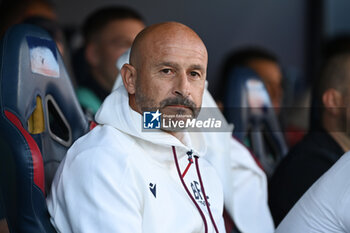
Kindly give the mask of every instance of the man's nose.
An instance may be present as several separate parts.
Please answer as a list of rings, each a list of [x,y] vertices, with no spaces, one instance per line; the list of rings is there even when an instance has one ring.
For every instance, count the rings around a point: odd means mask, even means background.
[[[179,95],[183,97],[187,97],[190,95],[190,91],[189,86],[190,85],[186,72],[181,72],[176,78],[176,80],[174,80],[175,84],[174,85],[174,91],[173,91],[175,95]]]

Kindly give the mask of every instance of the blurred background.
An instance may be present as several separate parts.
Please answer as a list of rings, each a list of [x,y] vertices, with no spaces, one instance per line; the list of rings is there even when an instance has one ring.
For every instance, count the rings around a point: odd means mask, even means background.
[[[57,12],[58,20],[68,34],[67,36],[72,47],[78,47],[80,42],[77,31],[88,14],[100,7],[108,5],[123,5],[132,7],[143,15],[148,25],[164,21],[179,21],[193,28],[201,37],[207,46],[209,53],[208,78],[210,84],[209,89],[215,95],[220,85],[215,80],[219,80],[220,68],[226,54],[233,49],[243,46],[256,45],[261,46],[275,53],[278,58],[285,72],[294,79],[301,79],[301,85],[310,85],[320,64],[318,59],[322,43],[330,37],[350,32],[350,17],[348,13],[350,9],[350,2],[345,0],[307,0],[280,1],[270,0],[221,0],[217,1],[205,0],[182,0],[174,1],[152,0],[145,1],[141,0],[101,0],[97,1],[91,0],[52,0]]]
[[[321,15],[322,1],[315,1],[317,5],[313,5],[303,0],[283,1],[267,0],[221,0],[217,1],[205,0],[184,0],[174,1],[152,0],[145,1],[139,0],[102,0],[98,1],[86,0],[53,0],[55,5],[59,21],[65,29],[71,32],[80,27],[86,16],[92,11],[99,7],[114,4],[130,6],[135,9],[143,15],[148,25],[164,21],[179,21],[191,27],[200,35],[207,47],[209,54],[208,77],[210,83],[209,90],[215,94],[219,86],[217,82],[221,64],[226,54],[232,49],[247,45],[258,45],[264,47],[273,52],[279,57],[283,67],[287,67],[298,76],[308,71],[307,56],[311,49],[310,37],[315,33],[320,33],[315,27],[321,27]],[[310,23],[313,17],[318,22],[313,28]],[[327,5],[343,2],[347,1],[327,1]],[[75,37],[72,46],[78,46],[78,42]],[[328,26],[334,26],[334,22]],[[327,28],[327,32],[332,30]]]
[[[221,0],[217,1],[203,0],[182,0],[174,1],[152,0],[145,1],[139,0],[51,0],[56,12],[59,24],[64,28],[70,48],[74,50],[81,46],[82,41],[79,35],[82,24],[88,14],[101,7],[111,5],[122,5],[132,7],[142,15],[146,21],[147,25],[164,21],[179,21],[193,28],[201,37],[207,46],[209,53],[208,78],[210,83],[209,90],[215,95],[220,90],[219,79],[221,67],[224,59],[228,52],[240,47],[253,45],[260,46],[274,53],[279,60],[285,74],[292,81],[293,85],[307,86],[311,84],[321,63],[319,59],[322,46],[327,39],[350,31],[350,17],[348,13],[350,8],[350,2],[345,0],[307,0],[280,1],[270,0]]]

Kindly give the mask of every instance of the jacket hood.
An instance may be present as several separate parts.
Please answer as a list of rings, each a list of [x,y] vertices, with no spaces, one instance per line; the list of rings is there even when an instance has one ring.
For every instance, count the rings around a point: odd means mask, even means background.
[[[200,156],[204,155],[206,151],[206,142],[201,132],[184,132],[183,139],[184,137],[185,144],[172,135],[162,130],[156,130],[152,129],[148,133],[147,130],[142,130],[143,124],[142,115],[129,107],[129,99],[128,94],[124,86],[122,84],[106,98],[96,114],[95,119],[98,124],[104,124],[109,125],[131,136],[159,145],[181,147],[187,149],[191,149]]]

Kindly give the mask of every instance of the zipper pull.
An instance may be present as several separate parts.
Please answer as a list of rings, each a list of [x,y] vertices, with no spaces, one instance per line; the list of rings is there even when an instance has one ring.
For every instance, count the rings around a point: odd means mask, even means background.
[[[193,164],[193,156],[192,158],[193,151],[191,150],[185,153],[188,155],[188,160],[189,162],[182,175],[182,178],[184,178],[191,165]]]
[[[192,158],[193,151],[191,150],[186,153],[188,156],[188,160],[190,164],[193,164],[193,156]]]

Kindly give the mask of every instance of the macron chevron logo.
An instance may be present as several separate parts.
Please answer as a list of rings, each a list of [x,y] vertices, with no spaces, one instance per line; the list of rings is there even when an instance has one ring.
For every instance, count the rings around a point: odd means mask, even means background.
[[[156,198],[156,184],[154,184],[150,183],[149,186],[150,191],[151,191],[155,198]]]

